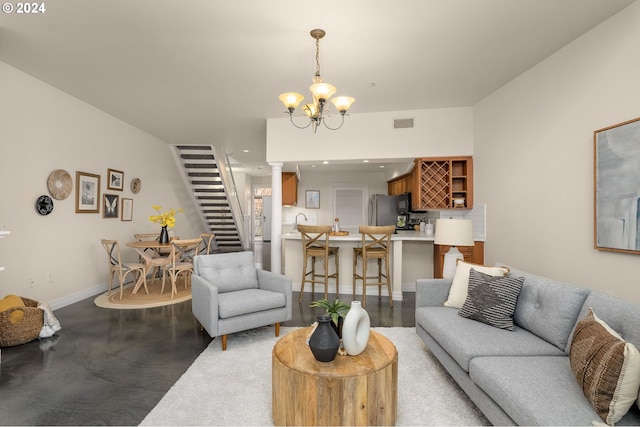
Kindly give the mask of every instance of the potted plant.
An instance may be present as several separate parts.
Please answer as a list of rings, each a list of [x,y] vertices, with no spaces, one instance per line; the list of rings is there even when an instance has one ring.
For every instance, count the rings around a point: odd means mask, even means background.
[[[332,304],[329,300],[325,298],[320,300],[312,301],[309,307],[317,307],[324,308],[327,314],[331,316],[332,322],[331,322],[334,329],[340,338],[342,338],[342,324],[346,315],[350,308],[350,305],[336,298]]]

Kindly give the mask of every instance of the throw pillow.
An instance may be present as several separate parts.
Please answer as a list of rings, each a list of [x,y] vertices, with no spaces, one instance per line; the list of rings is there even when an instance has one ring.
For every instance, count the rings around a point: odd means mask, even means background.
[[[570,362],[573,373],[585,396],[603,421],[611,426],[621,419],[637,399],[640,386],[640,354],[633,344],[626,342],[602,320],[597,317],[593,310],[589,309],[588,314],[577,323],[570,349]]]
[[[524,282],[524,278],[493,276],[476,271],[473,267],[470,271],[468,293],[464,303],[458,314],[463,317],[472,319],[502,329],[514,331],[513,316],[518,298]]]
[[[11,308],[16,307],[25,307],[23,300],[19,296],[13,295],[7,295],[4,299],[0,300],[0,312],[3,312]],[[9,320],[12,324],[16,324],[22,321],[24,316],[24,310],[14,310],[9,316]]]
[[[467,294],[470,270],[473,268],[483,273],[493,276],[506,276],[509,272],[509,267],[504,267],[484,266],[466,262],[459,259],[457,259],[456,270],[447,300],[444,305],[448,307],[461,308],[465,301]]]

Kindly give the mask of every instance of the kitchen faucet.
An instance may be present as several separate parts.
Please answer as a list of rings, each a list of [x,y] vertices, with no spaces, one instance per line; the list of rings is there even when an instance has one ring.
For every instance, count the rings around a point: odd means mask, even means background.
[[[300,212],[295,217],[295,218],[294,230],[297,230],[298,224],[298,218],[301,214],[303,216],[305,221],[309,220],[308,219],[304,213]]]

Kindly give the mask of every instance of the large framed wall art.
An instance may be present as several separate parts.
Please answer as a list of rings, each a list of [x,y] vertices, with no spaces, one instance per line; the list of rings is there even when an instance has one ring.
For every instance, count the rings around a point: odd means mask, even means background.
[[[76,213],[99,213],[100,209],[100,175],[99,175],[76,171]]]
[[[640,118],[632,120],[594,131],[594,245],[595,249],[640,254]]]

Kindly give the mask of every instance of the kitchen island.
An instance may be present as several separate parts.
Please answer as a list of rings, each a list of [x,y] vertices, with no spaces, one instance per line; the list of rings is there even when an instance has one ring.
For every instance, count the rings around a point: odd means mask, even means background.
[[[398,230],[392,237],[391,259],[392,293],[393,300],[402,301],[402,291],[415,291],[415,281],[419,278],[433,278],[433,250],[434,234],[427,235],[426,232]],[[353,248],[361,246],[362,236],[358,233],[351,233],[345,236],[330,236],[330,245],[340,247],[339,296],[353,295]],[[302,263],[303,255],[301,233],[294,231],[282,235],[282,273],[293,279],[293,290],[299,290],[302,277]],[[329,293],[336,294],[335,280],[329,279]],[[369,275],[377,271],[377,264],[369,263]],[[356,295],[362,295],[362,284],[359,280],[356,290]],[[324,286],[318,285],[315,293],[324,295]],[[374,287],[369,287],[368,292],[368,297],[375,297]],[[306,285],[305,291],[310,291],[310,284]],[[334,264],[330,263],[330,274]]]

